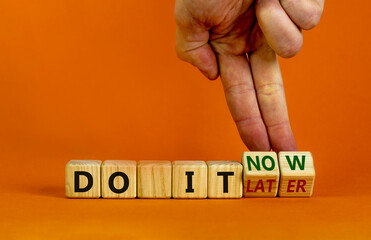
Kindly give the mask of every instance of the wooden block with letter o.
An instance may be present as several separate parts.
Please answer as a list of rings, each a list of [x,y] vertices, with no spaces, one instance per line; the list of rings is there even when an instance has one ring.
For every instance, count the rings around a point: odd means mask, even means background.
[[[203,161],[173,161],[173,198],[207,198],[207,164]]]
[[[244,186],[243,195],[246,197],[276,197],[278,189],[279,183],[279,178],[280,174],[278,165],[277,156],[275,152],[244,152],[241,161],[243,165],[244,169],[243,178]]]
[[[242,198],[242,166],[239,162],[231,161],[207,161],[208,169],[208,198]]]
[[[138,198],[171,198],[172,187],[172,166],[170,161],[154,161],[144,160],[138,162]]]
[[[67,163],[65,171],[65,184],[66,196],[72,198],[99,198],[101,195],[101,160],[72,160]]]
[[[315,171],[312,156],[310,152],[279,152],[279,162],[281,174],[279,192],[279,196],[284,197],[309,197],[312,195],[314,182],[315,178]]]
[[[128,160],[107,160],[103,162],[101,169],[102,185],[102,198],[136,198],[137,189],[137,162]]]

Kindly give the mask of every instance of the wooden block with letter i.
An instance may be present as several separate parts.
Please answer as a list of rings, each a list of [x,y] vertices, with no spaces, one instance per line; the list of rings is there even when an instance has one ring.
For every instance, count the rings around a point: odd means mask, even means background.
[[[208,198],[242,198],[242,166],[239,162],[231,161],[207,161],[208,169]]]
[[[99,198],[101,195],[101,179],[100,181],[101,173],[101,160],[72,160],[67,163],[65,171],[65,184],[66,196],[70,198]]]
[[[207,164],[203,161],[173,161],[173,198],[207,198]]]
[[[279,162],[281,174],[279,192],[279,196],[284,197],[309,197],[312,195],[314,182],[315,178],[315,171],[312,156],[310,152],[279,152]]]
[[[102,198],[136,198],[137,189],[137,162],[128,160],[107,160],[103,162],[101,169],[102,187]]]
[[[170,161],[154,161],[144,160],[138,162],[138,197],[141,198],[171,198],[171,194],[172,190],[171,188],[172,184],[172,166]]]
[[[243,176],[244,187],[243,194],[246,197],[276,197],[278,189],[280,173],[277,158],[276,152],[244,152],[241,161],[243,165],[244,169]]]

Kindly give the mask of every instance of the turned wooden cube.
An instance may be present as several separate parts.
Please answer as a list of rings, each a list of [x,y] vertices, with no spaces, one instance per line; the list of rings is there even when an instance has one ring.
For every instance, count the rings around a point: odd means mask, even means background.
[[[279,175],[280,177],[279,167],[277,159],[277,156],[275,152],[244,152],[241,161],[243,165],[244,169],[243,176],[244,187],[243,194],[246,197],[276,197],[278,189],[279,183]]]
[[[138,169],[138,198],[171,198],[172,192],[172,166],[170,161],[153,161],[145,160],[143,161],[139,161],[137,171]]]
[[[173,161],[173,198],[207,198],[207,164],[203,161]]]
[[[101,189],[103,198],[135,198],[137,191],[137,162],[129,160],[107,160],[103,162],[101,169],[101,174],[102,182]]]
[[[279,196],[284,197],[309,197],[312,195],[314,182],[315,178],[315,171],[312,156],[310,152],[279,152],[279,164],[281,173],[280,182],[279,192]]]
[[[208,198],[242,198],[242,166],[239,162],[231,161],[207,161],[208,169]]]
[[[66,196],[70,198],[99,198],[101,195],[101,160],[72,160],[67,163],[65,170],[65,184]]]

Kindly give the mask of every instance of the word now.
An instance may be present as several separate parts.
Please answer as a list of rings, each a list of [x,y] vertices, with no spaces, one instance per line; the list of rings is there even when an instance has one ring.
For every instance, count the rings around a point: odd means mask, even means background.
[[[240,163],[236,161],[181,161],[143,161],[117,160],[107,160],[103,162],[99,160],[70,160],[66,166],[66,196],[70,198],[165,198],[229,198],[254,197],[274,197],[278,195],[282,197],[308,197],[312,195],[315,176],[315,171],[311,152],[280,152],[277,160],[277,154],[273,152],[244,152]]]

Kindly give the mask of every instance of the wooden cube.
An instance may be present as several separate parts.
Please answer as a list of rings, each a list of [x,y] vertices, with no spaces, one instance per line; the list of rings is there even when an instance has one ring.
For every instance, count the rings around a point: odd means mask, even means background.
[[[173,161],[173,198],[207,198],[207,164],[203,161]]]
[[[147,160],[143,161],[138,161],[138,198],[171,198],[172,192],[172,166],[170,161],[152,161]]]
[[[99,198],[101,195],[101,160],[72,160],[67,163],[65,171],[65,184],[66,196],[70,198]]]
[[[239,162],[231,161],[207,161],[208,169],[208,198],[242,198],[242,166]]]
[[[128,160],[107,160],[102,163],[101,172],[102,184],[101,189],[103,198],[135,198],[137,191],[137,162]]]
[[[311,197],[313,190],[313,186],[315,178],[315,171],[312,156],[310,152],[279,152],[279,162],[281,174],[280,181],[279,196],[284,197]]]
[[[275,152],[244,152],[241,161],[244,167],[243,174],[243,180],[244,186],[243,195],[246,197],[276,197],[278,189],[279,183],[279,175],[280,177],[279,167],[277,159],[277,156]]]

